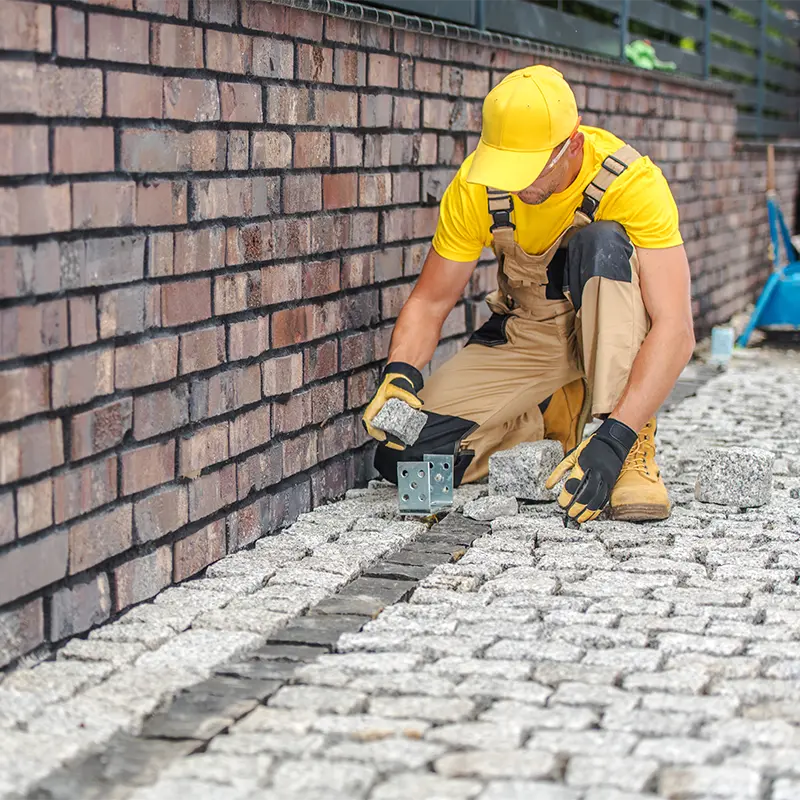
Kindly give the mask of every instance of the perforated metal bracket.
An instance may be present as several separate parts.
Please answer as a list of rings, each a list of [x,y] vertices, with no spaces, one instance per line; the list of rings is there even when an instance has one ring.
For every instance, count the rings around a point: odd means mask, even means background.
[[[397,462],[398,510],[405,514],[429,515],[452,505],[453,499],[453,456],[426,454],[423,461],[415,461]]]

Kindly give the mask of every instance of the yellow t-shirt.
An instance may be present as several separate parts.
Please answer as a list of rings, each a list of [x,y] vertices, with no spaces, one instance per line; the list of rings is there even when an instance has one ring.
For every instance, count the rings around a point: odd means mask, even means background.
[[[595,220],[612,220],[621,223],[636,247],[659,249],[679,245],[683,242],[678,225],[678,210],[668,184],[661,171],[647,156],[635,161],[616,179],[605,193],[595,215]],[[553,195],[540,205],[528,205],[512,195],[514,210],[512,219],[516,226],[515,240],[529,254],[540,254],[546,251],[572,222],[576,208],[581,204],[583,191],[601,168],[603,160],[623,146],[624,142],[604,129],[580,126],[585,138],[583,165],[577,179],[564,191]],[[439,256],[455,261],[468,262],[479,258],[484,247],[490,247],[494,238],[490,231],[492,221],[488,210],[486,189],[483,185],[467,183],[466,179],[474,154],[469,154],[441,198],[439,219],[432,244]]]

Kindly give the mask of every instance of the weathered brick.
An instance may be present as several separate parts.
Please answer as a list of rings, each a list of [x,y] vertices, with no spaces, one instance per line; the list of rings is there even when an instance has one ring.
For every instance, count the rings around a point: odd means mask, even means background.
[[[94,295],[70,297],[69,302],[70,343],[73,347],[93,343],[97,340],[97,314],[96,301]]]
[[[274,245],[271,222],[267,221],[247,225],[227,228],[226,260],[228,265],[232,265],[269,260],[274,256]],[[239,311],[261,305],[256,287],[259,279],[251,280],[249,277],[250,273],[228,276],[215,284],[223,288],[225,296],[222,300],[222,307],[215,309],[219,312],[224,309],[224,313],[230,312],[235,305]],[[241,295],[243,290],[246,296]]]
[[[220,225],[213,225],[202,229],[176,232],[174,236],[174,253],[173,264],[174,274],[187,274],[193,272],[202,272],[221,268],[225,263],[225,228]]]
[[[333,69],[336,84],[342,86],[364,86],[367,82],[367,53],[337,48],[334,52],[334,64]]]
[[[134,541],[138,544],[157,539],[184,526],[188,521],[188,497],[186,485],[179,485],[165,488],[134,503]]]
[[[7,236],[43,234],[71,230],[71,202],[69,186],[65,184],[57,186],[34,185],[0,189],[0,235]]]
[[[71,469],[56,476],[53,480],[53,501],[55,523],[58,524],[91,511],[113,501],[117,496],[117,457],[113,455],[83,467]]]
[[[414,173],[396,173],[392,175],[392,203],[417,203],[420,199],[420,183],[418,175]]]
[[[356,445],[354,433],[354,417],[348,416],[339,418],[327,424],[318,431],[316,459],[317,462],[325,461],[347,451]]]
[[[31,175],[49,172],[49,151],[47,127],[39,125],[0,125],[0,176],[23,175]]]
[[[200,21],[216,23],[229,26],[236,24],[238,5],[237,0],[196,0],[193,9],[193,18]]]
[[[187,170],[191,164],[191,135],[169,130],[130,129],[121,131],[121,166],[125,171],[136,172],[169,172]]]
[[[182,375],[201,370],[209,369],[220,364],[225,361],[225,325],[209,327],[181,334],[180,339],[180,356],[181,366],[180,371]]]
[[[183,181],[156,181],[136,185],[136,207],[135,214],[136,224],[140,226],[175,225],[186,223],[187,219],[187,183]]]
[[[236,501],[236,467],[233,463],[220,469],[197,478],[190,482],[188,486],[189,514],[190,521],[201,519]]]
[[[0,485],[39,474],[63,463],[64,459],[61,419],[51,419],[27,424],[0,435]]]
[[[13,541],[16,537],[16,529],[17,525],[13,491],[9,490],[4,492],[0,492],[0,545],[4,545]]]
[[[224,556],[226,552],[225,520],[218,520],[185,538],[175,542],[173,554],[174,572],[174,580],[178,582],[190,577]]]
[[[60,286],[59,265],[59,250],[56,242],[45,242],[34,246],[8,246],[0,247],[0,297],[22,297],[26,295],[59,291]]]
[[[135,73],[108,72],[106,76],[107,115],[111,117],[120,117],[150,119],[160,119],[164,116],[165,90],[162,77]]]
[[[174,378],[177,374],[178,337],[173,336],[154,339],[136,344],[117,348],[115,375],[116,389],[128,389],[160,383]]]
[[[100,295],[98,313],[100,338],[104,339],[134,333],[138,333],[153,327],[161,327],[161,301],[160,286],[141,284],[136,286],[111,290]]]
[[[228,324],[228,335],[229,359],[233,361],[257,356],[268,350],[269,316],[262,316],[252,319]]]
[[[256,500],[247,506],[229,514],[226,520],[228,531],[228,552],[234,552],[254,542],[267,532],[271,530],[270,497],[266,496]]]
[[[53,361],[52,370],[51,402],[54,409],[79,405],[94,398],[112,393],[114,389],[114,351],[110,349],[103,349],[66,357]]]
[[[172,582],[172,545],[167,545],[120,565],[114,571],[114,584],[115,588],[114,611],[118,612],[130,606],[151,598]]]
[[[306,44],[300,43],[297,47],[297,80],[321,83],[330,83],[333,78],[333,53],[332,49],[315,44]]]
[[[288,355],[271,358],[262,362],[262,387],[264,396],[269,397],[286,394],[295,390],[303,385],[303,362],[301,353],[293,353]]]
[[[358,205],[358,173],[333,173],[323,175],[322,191],[324,210],[331,210],[354,207]]]
[[[348,462],[341,458],[323,465],[311,475],[313,503],[315,507],[324,503],[343,498],[346,490],[352,486],[352,480],[349,476]]]
[[[249,153],[249,131],[245,130],[228,132],[227,158],[227,169],[234,170],[243,171],[248,169],[250,156]]]
[[[278,169],[290,166],[292,159],[292,140],[285,132],[275,131],[256,131],[252,133],[251,152],[251,167],[258,169]]]
[[[297,435],[283,443],[283,475],[288,477],[310,469],[316,463],[318,431],[313,430]]]
[[[333,166],[338,167],[351,167],[360,166],[363,162],[363,137],[356,134],[344,132],[335,132],[333,135]]]
[[[34,355],[61,349],[67,347],[67,303],[64,299],[47,302],[41,302],[34,305],[16,306],[0,312],[0,359]]]
[[[283,209],[286,214],[319,211],[322,207],[322,183],[320,174],[316,173],[306,174],[301,173],[283,176]]]
[[[294,87],[271,86],[267,98],[267,122],[285,125],[324,125],[328,127],[357,127],[358,107],[358,95],[354,92],[338,91],[330,89],[298,89]]]
[[[252,53],[252,38],[248,36],[219,30],[207,29],[205,33],[206,39],[206,67],[211,70],[226,73],[247,74],[251,71]]]
[[[77,460],[105,450],[120,443],[131,426],[132,412],[132,398],[123,398],[76,415],[71,419],[71,459]]]
[[[93,578],[58,590],[53,595],[50,601],[50,622],[49,639],[54,642],[83,632],[108,619],[111,612],[111,596],[108,577],[104,572]]]
[[[32,650],[44,641],[43,614],[43,600],[39,598],[10,610],[0,611],[0,667],[4,666],[20,656]]]
[[[261,286],[261,270],[243,272],[215,278],[214,289],[214,309],[216,315],[224,315],[259,307],[263,304]]]
[[[307,348],[304,352],[304,381],[307,383],[334,375],[338,370],[338,343],[335,339]]]
[[[74,183],[72,187],[72,226],[77,229],[83,229],[133,226],[136,185],[129,181],[110,181],[108,182]]]
[[[368,82],[370,86],[378,86],[392,88],[398,88],[399,72],[399,62],[397,57],[378,53],[370,53],[368,60]]]
[[[26,113],[37,114],[39,110],[38,86],[37,82],[38,78],[36,64],[25,62],[6,61],[0,64],[0,84],[4,86],[4,91],[0,99],[0,111],[7,113]]]
[[[235,456],[253,449],[268,442],[271,438],[270,429],[270,416],[271,410],[269,404],[264,404],[254,409],[238,414],[230,423],[230,455]]]
[[[17,522],[17,534],[20,538],[48,527],[53,524],[53,487],[50,478],[19,488],[16,494]]]
[[[64,577],[67,566],[67,532],[60,531],[10,549],[0,555],[0,606],[27,595]]]
[[[294,150],[294,168],[310,168],[326,166],[330,166],[331,138],[329,132],[304,132],[300,131],[295,133]]]
[[[420,126],[420,108],[421,104],[419,99],[407,97],[394,97],[393,128],[398,129],[418,129]]]
[[[220,105],[218,88],[215,81],[185,78],[166,78],[163,83],[163,106],[165,118],[200,122],[216,120],[220,120]]]
[[[276,402],[273,406],[273,432],[277,435],[298,430],[312,423],[312,396],[310,391],[302,391],[294,394],[282,401]]]
[[[19,0],[4,0],[2,7],[3,25],[0,31],[0,50],[34,51],[44,53],[50,53],[52,45],[52,11],[48,5],[39,3],[20,2]]]
[[[211,283],[209,277],[200,279],[161,284],[161,305],[162,323],[165,327],[182,325],[210,318],[211,314]]]
[[[82,59],[86,57],[86,29],[85,14],[78,10],[58,6],[55,10],[56,16],[56,52],[60,57]]]
[[[262,97],[261,87],[254,84],[221,82],[219,87],[221,107],[221,119],[225,122],[240,122],[251,123],[262,122],[263,118]]]
[[[244,499],[252,490],[259,491],[281,481],[283,476],[282,469],[282,442],[272,444],[264,450],[250,456],[244,461],[237,463],[237,495],[239,500]]]
[[[71,289],[131,282],[142,278],[144,273],[145,236],[128,236],[62,243],[60,250],[61,272],[61,289]]]
[[[308,255],[314,250],[311,239],[311,218],[305,217],[297,218],[278,218],[273,221],[273,240],[281,243],[283,257],[294,257]]]
[[[175,245],[172,231],[148,235],[148,257],[147,274],[151,277],[161,277],[174,274],[174,253]],[[156,290],[155,295],[161,297]]]
[[[50,406],[49,366],[45,364],[34,367],[24,367],[0,372],[0,397],[2,401],[0,408],[0,421],[5,422],[15,421],[36,413],[48,410]]]
[[[366,206],[389,205],[392,201],[392,174],[387,172],[386,173],[368,174],[359,176],[359,205]]]
[[[175,443],[173,439],[168,441],[140,447],[126,452],[121,455],[122,488],[122,495],[136,493],[155,486],[166,483],[175,477]]]
[[[187,384],[180,385],[136,397],[134,403],[134,438],[138,440],[146,439],[181,427],[189,422],[189,389]]]
[[[88,53],[90,58],[109,61],[147,64],[149,60],[149,25],[146,21],[122,16],[113,16],[105,14],[90,14],[88,21]]]
[[[313,318],[315,310],[313,306],[306,305],[295,308],[276,311],[272,317],[272,346],[278,348],[307,341],[312,338],[311,333],[314,323]]]
[[[179,447],[180,471],[180,476],[192,476],[211,464],[226,460],[229,456],[228,422],[223,422],[202,429],[187,437],[181,438]]]
[[[378,369],[372,368],[355,374],[347,379],[347,409],[359,408],[367,403],[371,399],[378,387]]]
[[[247,367],[232,369],[217,373],[208,378],[196,380],[192,383],[191,400],[191,421],[198,421],[223,414],[235,409],[258,402],[261,398],[261,375],[259,365],[255,364]]]
[[[278,210],[279,198],[279,178],[271,176],[224,178],[192,182],[192,192],[194,197],[193,220],[263,216]]]
[[[73,575],[98,564],[113,556],[130,548],[132,544],[132,504],[127,503],[105,513],[92,517],[69,528],[69,574]],[[102,530],[102,536],[97,535]]]
[[[253,39],[252,54],[252,72],[255,76],[282,79],[294,79],[294,47],[292,42],[284,41],[262,37],[257,37]]]
[[[360,95],[360,123],[361,127],[379,128],[386,128],[391,127],[392,123],[393,107],[393,99],[391,95],[385,94],[378,95]]]
[[[135,6],[137,11],[184,19],[188,19],[189,0],[135,0]]]
[[[151,63],[166,67],[174,67],[192,69],[203,69],[203,34],[201,29],[187,26],[155,23],[151,27]],[[159,4],[163,6],[165,0],[160,0]]]
[[[55,173],[68,174],[102,172],[110,172],[114,170],[114,133],[111,127],[73,127],[56,127],[54,133],[53,168]]]

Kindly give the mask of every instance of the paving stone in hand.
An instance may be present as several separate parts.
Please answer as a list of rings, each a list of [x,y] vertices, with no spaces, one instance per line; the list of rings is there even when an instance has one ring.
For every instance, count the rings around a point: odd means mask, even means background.
[[[557,496],[557,490],[547,490],[544,485],[546,480],[564,456],[563,446],[554,440],[543,440],[535,442],[523,442],[508,450],[496,452],[489,457],[489,482],[491,493],[533,501],[553,501]]]
[[[374,427],[395,437],[408,446],[414,445],[426,423],[428,418],[426,414],[413,408],[403,401],[397,398],[389,398],[374,419],[372,423]]]

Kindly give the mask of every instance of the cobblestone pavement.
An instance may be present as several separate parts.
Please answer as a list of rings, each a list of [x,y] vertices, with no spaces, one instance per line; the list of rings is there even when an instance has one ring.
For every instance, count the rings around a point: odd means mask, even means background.
[[[763,350],[740,354],[732,367],[660,418],[658,456],[676,506],[669,521],[647,525],[602,521],[567,530],[554,504],[526,505],[518,515],[478,524],[454,513],[429,530],[423,522],[394,519],[393,489],[352,491],[346,500],[304,516],[294,527],[210,568],[208,577],[171,589],[83,640],[74,640],[51,662],[13,673],[0,685],[0,797],[168,800],[187,794],[212,800],[434,800],[635,800],[648,797],[795,800],[800,797],[800,396],[800,353]],[[707,446],[760,446],[777,452],[772,503],[756,510],[706,505],[693,500],[694,481]],[[467,487],[459,503],[486,487]]]

